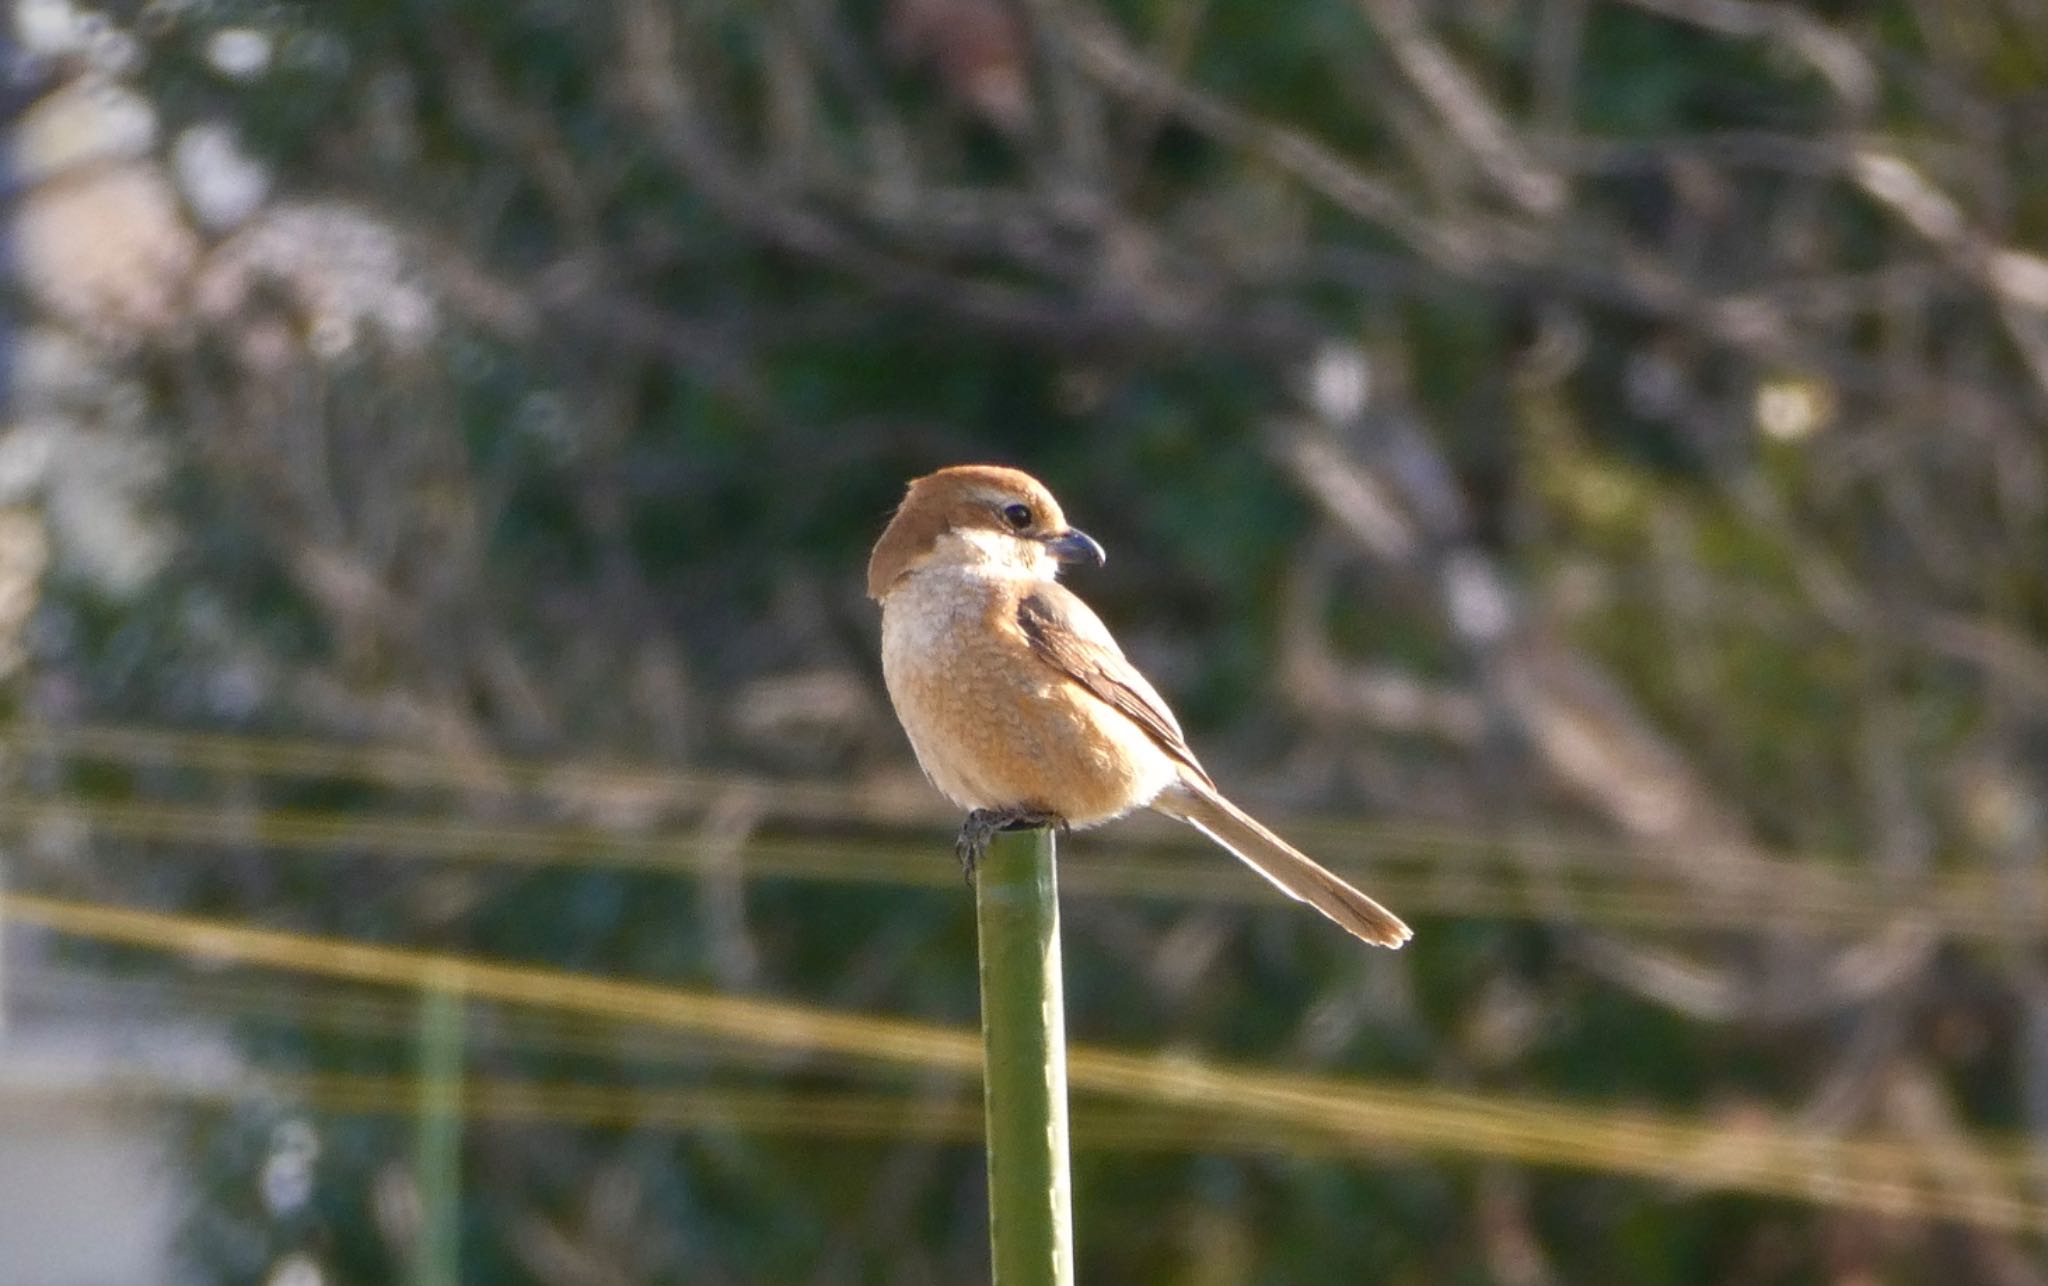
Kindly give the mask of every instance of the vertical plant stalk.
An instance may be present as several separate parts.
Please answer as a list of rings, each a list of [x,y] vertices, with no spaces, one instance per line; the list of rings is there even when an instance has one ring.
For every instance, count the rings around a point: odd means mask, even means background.
[[[412,1286],[459,1286],[461,1279],[461,1165],[465,999],[455,979],[430,976],[420,998],[415,1147],[415,1180],[420,1202],[420,1229],[411,1278]]]
[[[1065,1035],[1054,836],[1048,829],[997,833],[976,873],[992,1267],[995,1286],[1071,1286],[1074,1280]]]

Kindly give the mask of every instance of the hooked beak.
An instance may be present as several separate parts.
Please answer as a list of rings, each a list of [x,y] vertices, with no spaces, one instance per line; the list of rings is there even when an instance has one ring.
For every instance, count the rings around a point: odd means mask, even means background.
[[[1071,565],[1084,563],[1097,567],[1104,565],[1106,558],[1104,550],[1093,538],[1076,529],[1070,529],[1058,535],[1045,538],[1044,545],[1059,563]]]

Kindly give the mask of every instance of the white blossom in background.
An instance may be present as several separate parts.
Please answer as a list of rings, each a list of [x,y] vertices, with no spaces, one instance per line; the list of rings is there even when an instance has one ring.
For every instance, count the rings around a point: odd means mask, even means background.
[[[275,42],[271,34],[248,27],[230,27],[218,30],[208,40],[205,49],[206,62],[217,72],[228,79],[239,81],[253,80],[269,70],[274,58]]]
[[[143,335],[167,332],[185,320],[185,296],[199,255],[199,244],[168,181],[154,165],[135,162],[37,186],[21,199],[13,224],[17,275],[35,301],[55,318],[104,343],[121,346]]]
[[[1323,347],[1314,360],[1309,377],[1309,399],[1318,416],[1329,422],[1341,424],[1353,420],[1363,412],[1371,396],[1371,372],[1368,360],[1363,352],[1350,344],[1332,343]]]
[[[158,140],[158,117],[153,107],[137,92],[105,78],[86,75],[44,95],[18,119],[12,138],[12,167],[17,181],[33,184],[98,163],[139,160],[149,155]]]
[[[205,228],[220,232],[239,226],[255,213],[269,193],[272,177],[267,167],[249,157],[241,148],[233,128],[223,122],[210,122],[189,127],[180,133],[172,149],[172,167],[185,200]]]
[[[0,505],[23,504],[33,499],[49,475],[62,435],[62,421],[29,419],[11,425],[0,433]]]
[[[134,379],[123,377],[102,351],[72,334],[49,325],[26,328],[18,345],[12,421],[0,428],[0,508],[40,507],[38,538],[46,544],[46,562],[97,592],[118,598],[137,592],[159,569],[174,547],[170,529],[150,514],[150,498],[166,471],[162,445],[142,435],[143,392]]]
[[[397,351],[413,354],[426,347],[438,324],[437,310],[398,234],[391,227],[351,206],[333,201],[277,204],[260,214],[214,253],[198,285],[198,302],[208,316],[223,320],[240,314],[262,284],[281,287],[303,315],[310,346],[323,359],[346,356],[370,330]]]
[[[318,1132],[306,1121],[293,1119],[280,1123],[273,1132],[270,1151],[263,1164],[260,1189],[265,1207],[273,1217],[287,1217],[300,1211],[312,1197],[315,1184],[315,1166],[321,1150]]]
[[[1823,426],[1832,416],[1832,400],[1825,386],[1811,380],[1792,377],[1782,377],[1761,383],[1756,394],[1755,413],[1757,424],[1766,435],[1781,441],[1796,441],[1806,438]]]
[[[86,73],[40,97],[19,119],[13,138],[14,174],[28,187],[12,211],[13,250],[17,278],[47,315],[106,345],[125,346],[144,334],[164,332],[183,318],[183,300],[200,245],[153,155],[160,131],[156,111],[139,93],[103,75]],[[103,18],[38,0],[16,8],[17,27],[47,44],[66,20],[95,40],[112,30]]]
[[[324,1286],[326,1279],[317,1262],[310,1256],[301,1252],[294,1252],[277,1261],[265,1280],[267,1286]]]
[[[174,545],[170,528],[146,512],[145,499],[161,481],[166,470],[160,449],[133,434],[67,425],[56,430],[58,451],[53,457],[43,492],[43,506],[52,538],[53,562],[80,577],[99,592],[118,599],[139,592],[168,559]]]
[[[40,502],[50,563],[110,597],[125,597],[141,589],[170,555],[173,540],[167,527],[145,514],[145,497],[160,482],[165,468],[160,449],[130,433],[87,427],[62,419],[24,419],[0,431],[0,507]]]
[[[14,33],[23,53],[34,56],[51,57],[75,53],[82,49],[89,37],[83,14],[68,0],[18,0],[14,7]]]
[[[9,7],[19,51],[67,70],[72,78],[42,94],[17,118],[10,140],[13,175],[21,186],[7,214],[12,276],[31,306],[32,321],[14,332],[8,416],[0,425],[0,676],[20,667],[26,655],[21,639],[48,570],[94,592],[119,597],[135,593],[158,571],[173,546],[168,528],[151,515],[150,498],[165,472],[161,446],[141,434],[147,401],[126,357],[142,342],[178,334],[189,317],[189,297],[202,246],[157,156],[161,127],[153,104],[120,79],[143,63],[140,42],[104,14],[61,0],[19,0]]]
[[[17,419],[0,429],[0,506],[41,502],[53,564],[99,591],[117,596],[138,590],[168,555],[172,543],[168,530],[145,514],[164,469],[160,446],[143,435],[146,396],[139,383],[102,349],[65,330],[43,324],[24,329],[17,345],[12,410]]]
[[[1496,641],[1504,635],[1513,621],[1513,608],[1508,587],[1491,565],[1481,556],[1469,551],[1457,551],[1449,556],[1445,569],[1447,600],[1452,622],[1462,637],[1470,641],[1485,643]]]

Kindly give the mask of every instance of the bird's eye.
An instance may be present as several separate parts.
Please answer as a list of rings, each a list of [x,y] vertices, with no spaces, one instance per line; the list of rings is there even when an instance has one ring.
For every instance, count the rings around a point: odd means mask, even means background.
[[[1032,509],[1027,505],[1019,503],[1005,506],[1001,512],[1003,518],[1013,529],[1021,531],[1031,526],[1033,522]]]

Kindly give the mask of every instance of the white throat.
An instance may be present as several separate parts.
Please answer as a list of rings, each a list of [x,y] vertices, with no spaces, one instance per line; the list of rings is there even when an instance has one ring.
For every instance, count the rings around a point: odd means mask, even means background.
[[[955,528],[942,535],[935,544],[926,565],[933,567],[951,567],[975,573],[1051,581],[1057,577],[1059,563],[1041,543],[982,528],[963,529]]]

